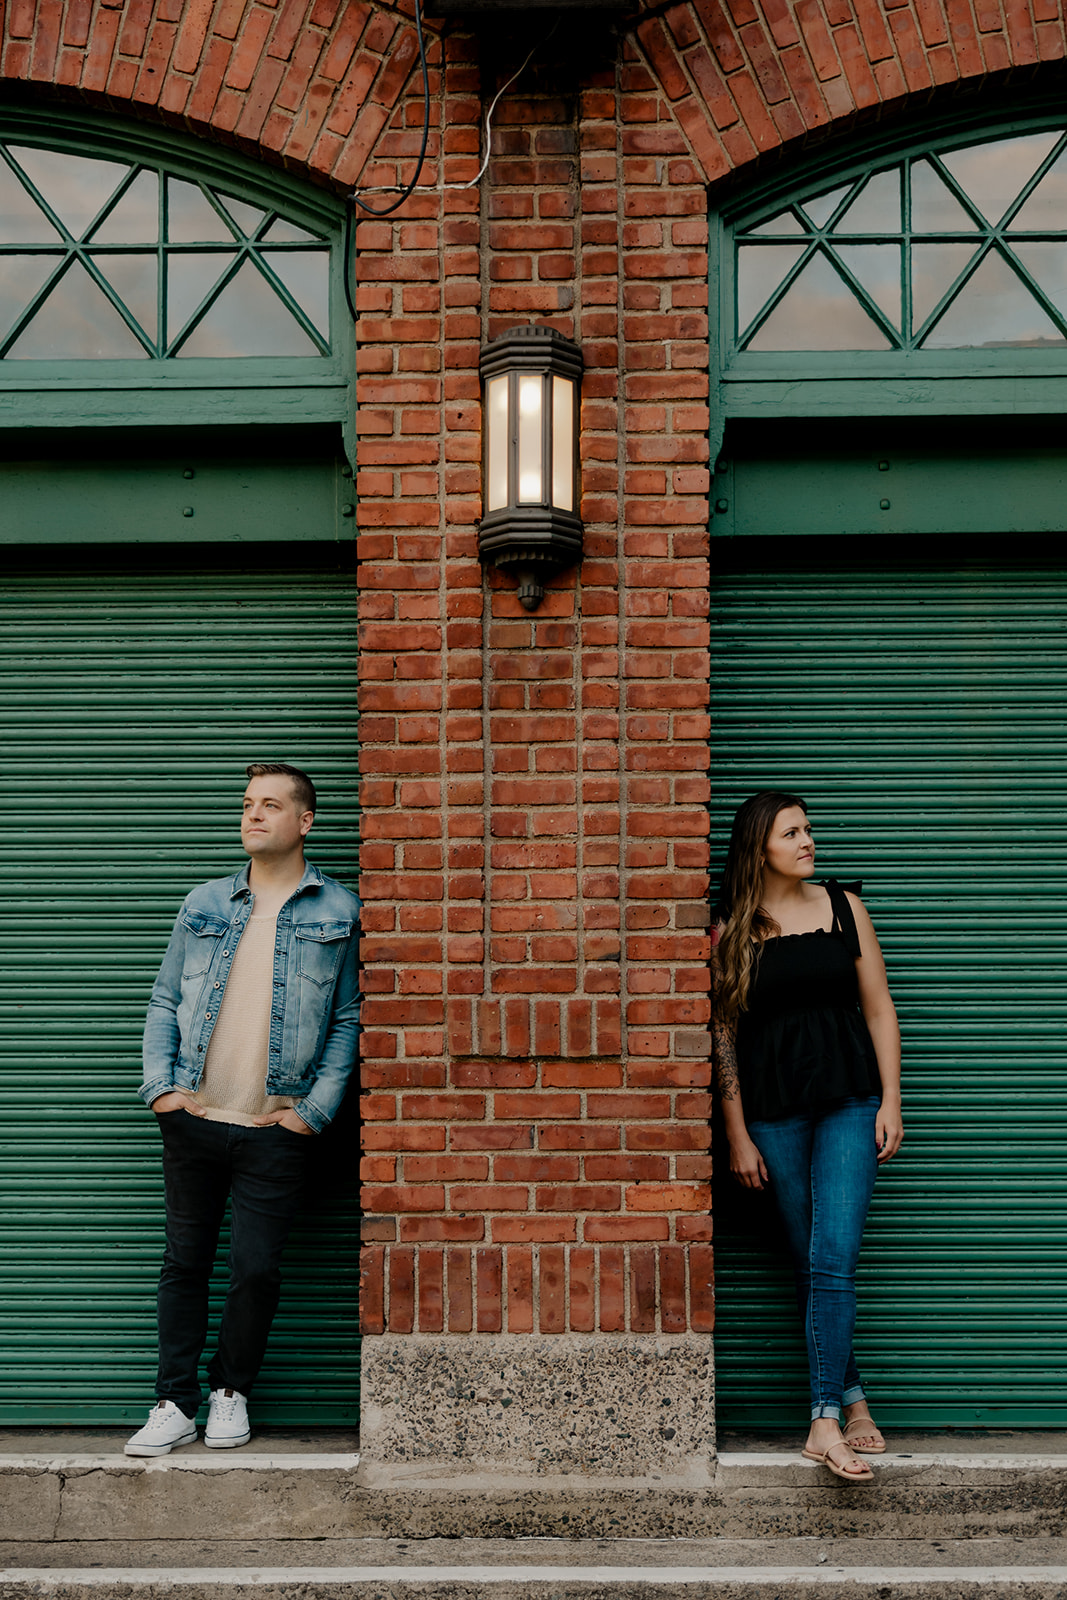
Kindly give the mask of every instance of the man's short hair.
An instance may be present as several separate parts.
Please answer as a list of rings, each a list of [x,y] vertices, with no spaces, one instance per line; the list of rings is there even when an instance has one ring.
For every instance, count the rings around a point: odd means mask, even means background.
[[[315,812],[317,808],[317,803],[315,787],[309,776],[302,770],[284,762],[258,762],[249,764],[246,768],[247,778],[281,775],[287,776],[292,782],[294,797],[301,810]]]

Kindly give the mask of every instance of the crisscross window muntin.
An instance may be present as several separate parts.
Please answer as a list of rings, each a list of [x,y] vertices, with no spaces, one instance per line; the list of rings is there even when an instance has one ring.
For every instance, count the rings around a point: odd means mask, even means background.
[[[328,227],[310,226],[268,190],[242,194],[240,184],[171,170],[163,159],[142,160],[109,150],[91,154],[30,144],[16,137],[0,140],[0,361],[180,361],[191,358],[322,359],[331,356],[331,256],[337,237]]]
[[[724,354],[765,363],[788,352],[890,352],[918,358],[951,351],[1067,351],[1067,133],[1061,125],[1011,132],[998,139],[945,142],[832,182],[823,181],[753,221],[739,220],[733,228],[733,338]]]

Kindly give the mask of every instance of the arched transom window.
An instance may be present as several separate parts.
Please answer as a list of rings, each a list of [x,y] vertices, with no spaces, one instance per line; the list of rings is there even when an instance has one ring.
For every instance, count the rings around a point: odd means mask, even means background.
[[[330,352],[330,239],[270,204],[255,203],[222,185],[170,172],[159,163],[103,158],[3,141],[0,145],[0,358],[4,360],[102,360],[328,356]]]
[[[741,228],[736,235],[736,347],[747,352],[938,350],[1029,348],[1067,345],[1067,133],[1044,131],[912,156],[796,200],[766,220]]]
[[[36,427],[339,425],[350,438],[354,423],[354,339],[346,285],[346,207],[342,198],[235,151],[156,126],[67,107],[0,106],[0,429]]]
[[[994,415],[1008,411],[1043,415],[1067,413],[1067,121],[1060,102],[1038,102],[1024,112],[986,116],[977,104],[953,122],[914,122],[805,157],[803,167],[770,169],[723,196],[709,229],[713,446],[717,449],[731,418]]]

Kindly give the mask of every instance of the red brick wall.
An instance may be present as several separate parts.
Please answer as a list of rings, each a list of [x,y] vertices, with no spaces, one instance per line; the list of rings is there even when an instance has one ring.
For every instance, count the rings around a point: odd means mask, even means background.
[[[497,108],[489,174],[476,186],[486,101],[524,59],[524,19],[431,31],[431,142],[420,189],[395,216],[358,227],[359,457],[366,934],[366,1328],[405,1331],[705,1330],[710,1324],[705,785],[708,668],[706,186],[758,155],[868,115],[901,116],[937,88],[1062,61],[1067,47],[1057,0],[684,0],[619,39],[603,19],[569,24],[538,52]],[[411,175],[423,119],[411,9],[355,0],[12,0],[5,13],[0,75],[64,97],[172,123],[338,187],[393,185]],[[479,346],[497,331],[533,317],[580,340],[586,361],[582,415],[584,565],[557,578],[532,617],[516,604],[512,581],[479,566]]]
[[[473,219],[445,225],[438,258],[443,295],[443,574],[409,535],[378,532],[363,541],[369,624],[363,734],[377,743],[362,887],[368,904],[365,1206],[368,1214],[365,1325],[399,1331],[684,1330],[692,1292],[696,1326],[710,1327],[710,1253],[681,1247],[708,1238],[706,815],[707,230],[702,177],[639,59],[619,63],[603,28],[579,51],[549,44],[496,109],[494,153]],[[586,557],[580,570],[562,573],[533,617],[516,603],[513,581],[477,564],[478,351],[483,340],[533,315],[581,341],[584,357],[582,436]],[[374,478],[383,514],[403,516],[405,407],[437,397],[404,378],[395,331],[413,287],[428,305],[427,261],[402,224],[359,227],[364,400],[392,410],[391,473]],[[445,182],[460,182],[478,169],[470,139],[483,100],[520,65],[528,45],[448,40],[443,92],[459,154],[444,159]],[[414,592],[396,595],[397,560],[404,553]],[[376,434],[360,469],[380,469],[382,442]]]
[[[368,1331],[619,1331],[683,1331],[687,1325],[687,1289],[693,1298],[693,1327],[711,1327],[711,1258],[702,1186],[683,1180],[704,1173],[707,1103],[704,1093],[638,1092],[622,1088],[623,1070],[598,1062],[522,1062],[504,1067],[494,1062],[455,1063],[449,1092],[373,1093],[365,1100],[365,1203],[371,1211],[402,1213],[367,1218],[364,1321]]]

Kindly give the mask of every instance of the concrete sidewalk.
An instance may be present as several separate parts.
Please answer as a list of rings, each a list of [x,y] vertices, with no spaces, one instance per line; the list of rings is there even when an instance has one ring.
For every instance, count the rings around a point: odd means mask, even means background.
[[[954,1571],[964,1568],[1017,1570],[1028,1566],[1067,1570],[1067,1539],[1006,1540],[1002,1539],[932,1540],[813,1539],[659,1540],[468,1539],[385,1540],[377,1539],[221,1541],[179,1538],[147,1543],[112,1538],[93,1546],[90,1565],[84,1543],[46,1546],[0,1541],[0,1571],[27,1565],[56,1572],[82,1566],[86,1571],[134,1569],[177,1571],[265,1569],[397,1572],[477,1569],[486,1571],[545,1570],[549,1575],[579,1569],[641,1570],[642,1574],[694,1569],[710,1571],[775,1569],[779,1571],[833,1569],[863,1570]]]
[[[280,1600],[546,1600],[783,1600],[790,1595],[809,1600],[1061,1600],[1067,1588],[1064,1546],[1036,1551],[1006,1551],[993,1545],[960,1549],[795,1548],[739,1547],[731,1543],[709,1548],[699,1542],[673,1541],[667,1550],[655,1542],[636,1548],[634,1540],[606,1549],[598,1542],[533,1541],[520,1552],[485,1542],[449,1542],[449,1549],[424,1548],[402,1552],[392,1547],[352,1549],[353,1563],[274,1565],[58,1568],[24,1568],[0,1572],[0,1600]]]

